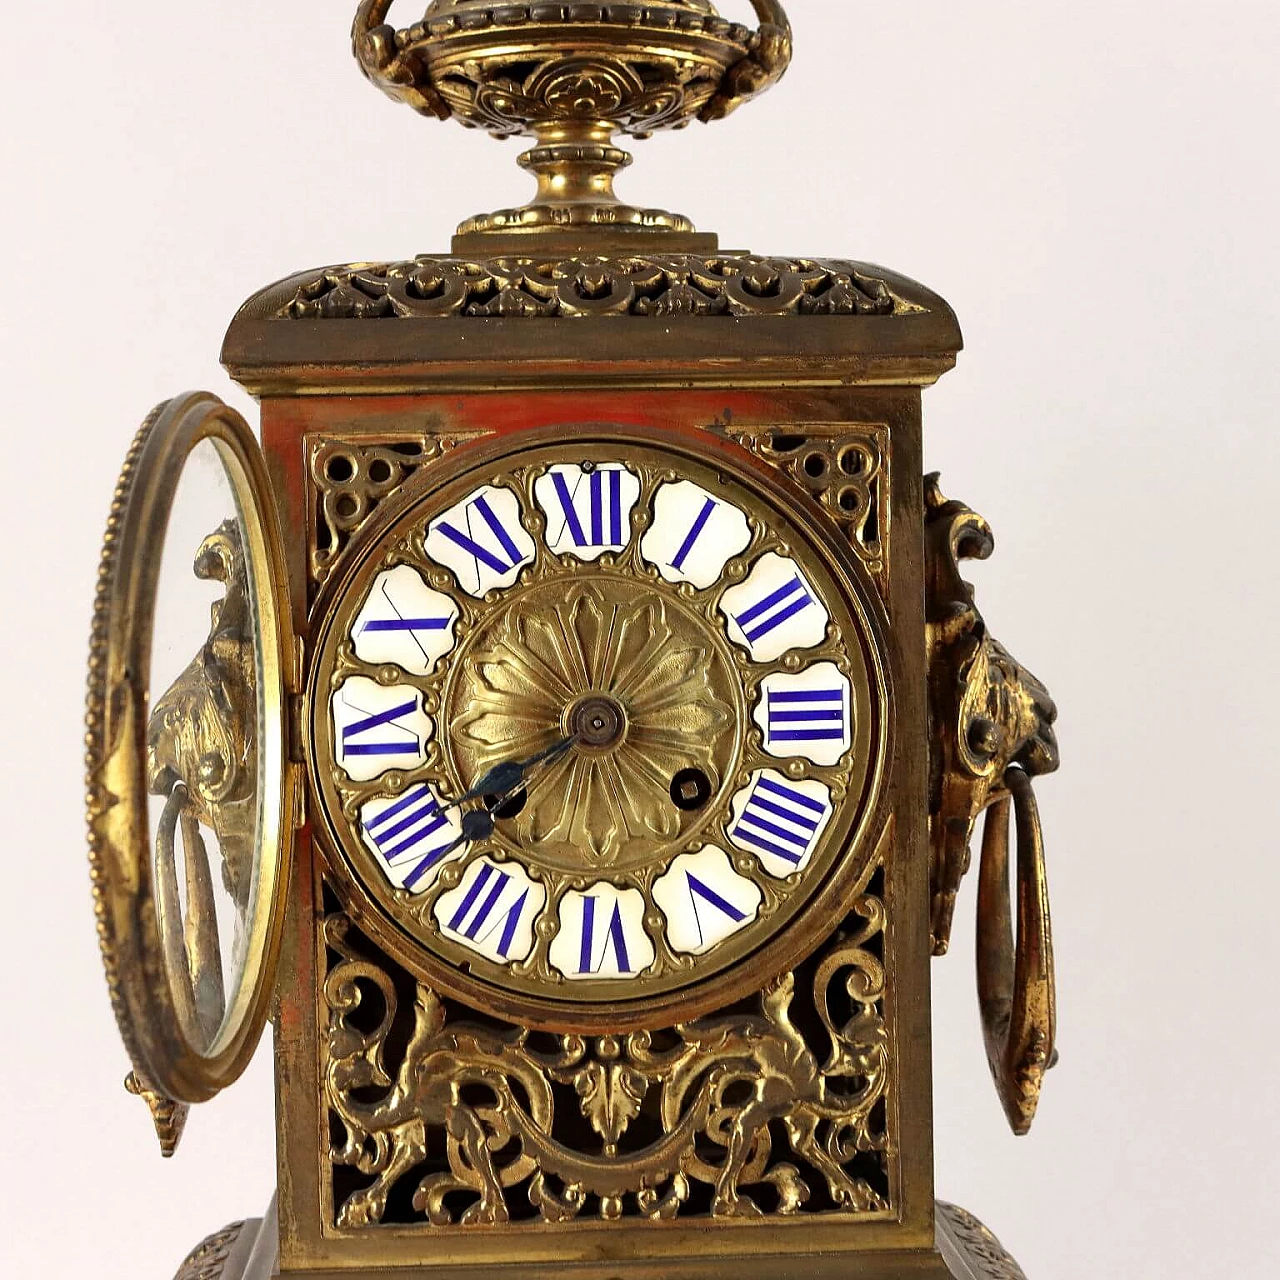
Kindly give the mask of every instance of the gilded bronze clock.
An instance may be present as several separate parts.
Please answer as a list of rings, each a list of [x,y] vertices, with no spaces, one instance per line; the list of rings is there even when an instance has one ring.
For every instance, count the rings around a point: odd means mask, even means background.
[[[947,302],[905,276],[849,260],[726,252],[682,215],[619,202],[612,181],[630,159],[612,140],[719,118],[779,80],[791,58],[791,27],[777,0],[754,0],[758,29],[722,17],[707,0],[558,4],[432,0],[417,23],[393,29],[387,0],[361,0],[352,39],[365,76],[418,111],[535,142],[520,161],[539,181],[532,203],[464,221],[449,253],[306,270],[256,292],[231,321],[222,362],[260,405],[260,435],[213,395],[186,394],[154,411],[130,450],[107,524],[91,650],[88,727],[90,848],[106,976],[133,1071],[167,1156],[177,1149],[189,1108],[234,1082],[274,1016],[279,1190],[264,1216],[209,1237],[182,1266],[183,1280],[575,1274],[585,1280],[715,1280],[748,1269],[761,1280],[1019,1280],[1019,1268],[975,1218],[934,1198],[930,962],[945,953],[979,821],[977,969],[986,1054],[1010,1126],[1025,1134],[1055,1055],[1056,1017],[1044,850],[1032,779],[1057,767],[1056,708],[1043,686],[993,639],[960,569],[994,547],[986,521],[924,474],[920,394],[953,366],[962,339]]]

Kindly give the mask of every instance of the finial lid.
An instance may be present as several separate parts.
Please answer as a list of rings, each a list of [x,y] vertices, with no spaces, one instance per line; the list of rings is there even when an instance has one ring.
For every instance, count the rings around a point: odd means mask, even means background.
[[[495,137],[530,136],[537,142],[519,161],[538,178],[538,191],[530,205],[472,217],[459,226],[454,252],[495,254],[637,244],[679,252],[715,252],[716,236],[698,233],[683,215],[621,203],[613,190],[614,175],[632,161],[628,153],[612,144],[616,134],[644,138],[659,130],[719,119],[778,81],[791,58],[791,27],[779,0],[751,0],[762,25],[757,31],[721,18],[709,0],[615,0],[611,3],[496,3],[491,0],[432,0],[420,22],[398,32],[385,22],[393,0],[362,0],[353,26],[354,51],[366,76],[390,96],[425,114],[484,129]]]

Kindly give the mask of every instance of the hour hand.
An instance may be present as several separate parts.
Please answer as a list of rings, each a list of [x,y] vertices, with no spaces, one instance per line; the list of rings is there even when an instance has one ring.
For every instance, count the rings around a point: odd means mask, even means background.
[[[476,809],[464,814],[461,821],[461,835],[436,855],[437,859],[447,857],[468,844],[487,839],[493,834],[496,824],[493,814],[487,809]]]
[[[453,809],[478,799],[495,796],[505,799],[519,787],[530,769],[564,754],[578,741],[578,735],[574,734],[563,739],[544,750],[522,761],[503,761],[486,771],[474,786],[447,807]]]

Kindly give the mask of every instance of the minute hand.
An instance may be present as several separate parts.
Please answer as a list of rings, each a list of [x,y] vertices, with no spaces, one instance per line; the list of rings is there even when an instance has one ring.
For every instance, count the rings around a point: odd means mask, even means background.
[[[459,807],[471,801],[489,796],[507,797],[520,786],[529,770],[538,765],[559,757],[569,750],[578,740],[578,735],[574,733],[546,749],[522,761],[504,761],[490,768],[471,789],[446,807],[446,811]]]

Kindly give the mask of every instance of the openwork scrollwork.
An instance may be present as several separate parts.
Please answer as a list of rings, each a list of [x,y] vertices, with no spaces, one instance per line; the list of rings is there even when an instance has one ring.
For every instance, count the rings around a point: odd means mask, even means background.
[[[890,1156],[884,1107],[892,1069],[883,1011],[886,973],[878,956],[886,919],[882,900],[865,893],[827,951],[801,975],[785,974],[759,995],[752,1010],[713,1016],[664,1031],[612,1036],[538,1035],[512,1025],[476,1020],[420,982],[414,987],[411,1030],[402,1053],[394,1050],[404,978],[337,912],[324,920],[325,942],[336,959],[323,988],[329,1014],[324,1091],[341,1136],[331,1151],[332,1163],[359,1174],[356,1190],[345,1181],[336,1206],[338,1225],[352,1229],[386,1221],[392,1191],[405,1179],[414,1213],[434,1227],[528,1220],[563,1222],[590,1214],[605,1219],[790,1215],[806,1212],[877,1213],[888,1209]],[[789,1159],[775,1148],[784,1136]]]
[[[732,423],[720,427],[724,434],[753,452],[811,495],[837,521],[870,571],[880,576],[881,588],[885,590],[890,532],[890,512],[888,503],[889,457],[887,428],[878,425],[824,424],[805,423],[802,427],[742,427]]]
[[[420,257],[412,261],[332,267],[301,284],[278,313],[283,319],[575,318],[616,316],[695,317],[898,315],[922,309],[894,294],[886,283],[849,262],[767,258],[750,255],[707,257],[650,254],[624,257],[514,257],[481,261],[449,257]]]

